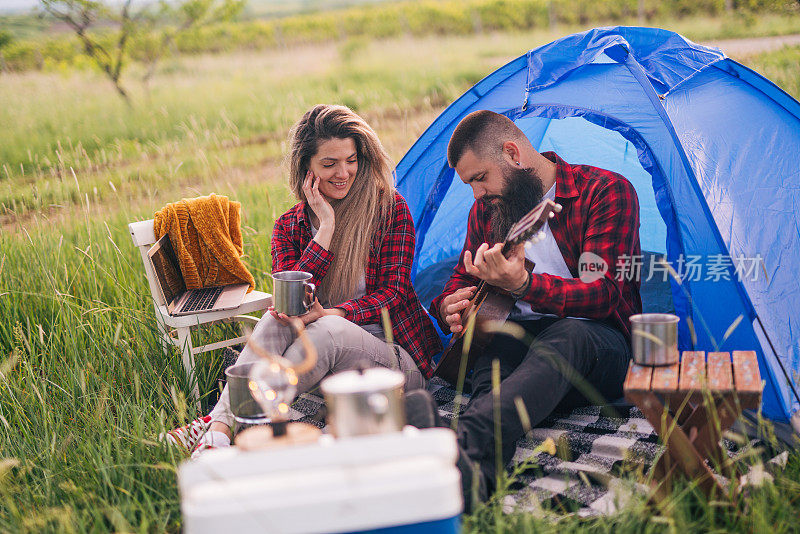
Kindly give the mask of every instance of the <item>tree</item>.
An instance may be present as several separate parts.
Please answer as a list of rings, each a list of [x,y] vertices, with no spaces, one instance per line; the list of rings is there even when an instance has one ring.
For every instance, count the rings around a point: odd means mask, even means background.
[[[149,80],[155,70],[156,65],[177,34],[194,26],[233,17],[241,11],[247,0],[184,0],[177,2],[161,0],[157,3],[142,1],[142,5],[135,9],[131,0],[108,6],[101,0],[39,0],[43,9],[57,19],[65,23],[73,30],[83,46],[84,53],[89,56],[113,84],[118,93],[130,105],[129,96],[121,81],[122,74],[130,59],[129,44],[133,36],[152,37],[154,32],[160,32],[162,36],[155,41],[159,44],[147,55],[145,81]],[[179,22],[176,28],[158,24],[166,18],[177,18]],[[101,32],[92,31],[99,27],[103,28]]]
[[[176,4],[160,0],[158,9],[150,19],[153,30],[150,35],[156,40],[155,46],[148,48],[143,59],[146,69],[142,79],[145,84],[149,82],[155,72],[157,65],[166,53],[179,34],[192,28],[214,22],[229,20],[238,15],[245,6],[247,0],[225,0],[218,2],[214,0],[185,0],[181,3]],[[157,19],[167,19],[176,21],[178,26],[166,25],[159,28],[156,23]]]
[[[81,42],[85,54],[90,57],[105,74],[114,85],[118,93],[130,104],[129,97],[120,80],[124,65],[127,59],[127,45],[138,21],[143,16],[143,10],[136,14],[131,13],[132,0],[125,0],[117,14],[98,0],[40,0],[42,8],[57,19],[65,23],[74,31]],[[118,27],[116,38],[112,40],[115,49],[110,50],[98,40],[97,36],[89,32],[90,28],[102,21]]]

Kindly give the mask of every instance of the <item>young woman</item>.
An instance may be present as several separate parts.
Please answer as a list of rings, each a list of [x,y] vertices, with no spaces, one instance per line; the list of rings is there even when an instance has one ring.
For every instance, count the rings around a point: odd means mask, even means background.
[[[432,375],[431,356],[441,349],[439,337],[413,290],[410,279],[415,240],[413,222],[405,200],[394,190],[390,160],[375,133],[360,116],[344,106],[318,105],[306,112],[290,133],[290,189],[300,201],[276,220],[272,237],[273,272],[296,270],[310,272],[317,287],[318,300],[307,314],[299,316],[318,351],[318,362],[314,369],[299,377],[297,395],[313,388],[328,374],[357,367],[362,362],[398,369],[406,375],[406,390],[423,388]],[[258,323],[250,340],[264,349],[298,363],[303,357],[302,345],[295,339],[286,317],[271,310]],[[209,431],[204,433],[194,450],[229,445],[233,420],[226,386],[217,405],[205,422],[171,432],[172,436],[189,445],[190,435],[203,433],[205,424],[210,420]],[[388,310],[396,348],[384,342],[381,314],[383,308]],[[259,356],[247,346],[236,363],[255,361]]]

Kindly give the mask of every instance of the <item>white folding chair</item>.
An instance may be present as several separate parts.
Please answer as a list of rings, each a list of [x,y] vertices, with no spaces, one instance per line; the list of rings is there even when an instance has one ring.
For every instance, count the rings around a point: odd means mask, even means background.
[[[242,303],[238,308],[223,311],[207,312],[175,317],[169,314],[147,254],[148,250],[156,241],[152,219],[144,221],[129,223],[129,230],[134,244],[140,251],[154,304],[155,314],[165,353],[166,354],[171,345],[178,347],[182,355],[182,361],[190,380],[194,380],[194,394],[199,409],[199,387],[195,378],[194,363],[194,355],[204,352],[222,348],[246,342],[246,338],[242,336],[194,347],[191,336],[191,329],[199,326],[222,322],[257,323],[259,318],[244,314],[265,310],[272,305],[272,294],[254,290],[246,294]]]

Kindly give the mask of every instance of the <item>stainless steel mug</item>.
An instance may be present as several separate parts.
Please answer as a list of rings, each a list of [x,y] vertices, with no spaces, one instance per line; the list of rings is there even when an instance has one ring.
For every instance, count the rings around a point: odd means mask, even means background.
[[[672,314],[646,313],[630,316],[632,331],[632,350],[634,362],[640,365],[657,366],[671,365],[679,362],[679,354],[677,346],[677,325],[680,318]]]
[[[312,278],[312,274],[302,271],[282,271],[271,275],[273,279],[273,306],[276,312],[285,314],[289,316],[298,316],[307,313],[313,304],[316,297],[316,288],[314,284],[308,281]]]
[[[328,410],[328,420],[333,435],[338,438],[402,431],[405,424],[405,410],[403,400],[403,389],[405,378],[401,372],[383,368],[370,368],[360,371],[356,370],[340,372],[325,379],[320,384]]]
[[[251,394],[249,382],[251,369],[256,362],[249,362],[251,363],[236,364],[229,367],[225,370],[229,395],[230,408],[235,420],[240,423],[247,424],[256,424],[269,422],[269,419],[261,407]]]

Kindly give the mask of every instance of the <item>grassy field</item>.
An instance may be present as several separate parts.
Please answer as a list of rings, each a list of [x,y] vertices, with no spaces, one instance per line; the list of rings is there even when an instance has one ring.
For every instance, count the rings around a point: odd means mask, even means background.
[[[71,70],[0,75],[0,125],[0,156],[0,466],[0,531],[178,531],[181,525],[175,473],[181,455],[156,441],[157,434],[195,416],[185,399],[190,388],[176,354],[166,359],[159,348],[140,258],[131,245],[126,223],[151,216],[162,204],[179,198],[217,192],[242,202],[246,258],[260,288],[269,289],[269,239],[273,221],[292,201],[281,181],[286,129],[308,106],[318,102],[343,102],[366,116],[397,161],[444,106],[484,75],[530,48],[581,28],[561,26],[556,33],[546,31],[370,41],[357,39],[293,49],[174,59],[165,64],[147,91],[137,86],[132,109],[120,101],[103,79],[89,71]],[[800,531],[800,455],[794,453],[783,476],[745,497],[707,502],[689,486],[678,488],[670,505],[649,510],[639,495],[614,518],[588,521],[569,516],[503,515],[497,502],[466,520],[469,530],[514,532],[591,530],[596,532],[759,531]],[[740,58],[795,95],[800,97],[800,48]],[[698,39],[707,39],[752,29],[755,33],[774,26],[758,18],[737,23],[712,19],[673,21],[663,25]],[[205,396],[213,392],[220,363],[218,353],[198,358],[200,388]],[[780,19],[786,29],[798,24],[797,19]]]
[[[98,73],[71,69],[3,75],[0,85],[0,123],[15,127],[0,129],[0,216],[5,221],[36,213],[53,214],[78,205],[87,193],[90,201],[131,200],[165,187],[165,177],[171,184],[236,182],[264,169],[269,174],[282,153],[281,142],[288,127],[312,102],[341,101],[377,121],[389,116],[402,123],[381,134],[399,159],[424,124],[406,124],[402,119],[420,115],[423,123],[477,80],[528,49],[585,27],[576,26],[550,31],[414,38],[369,41],[357,38],[330,45],[308,46],[286,50],[201,56],[170,60],[148,88],[132,85],[134,108],[129,108],[113,92]],[[663,23],[697,41],[739,35],[747,29],[760,36],[778,28],[784,33],[800,32],[800,17],[767,17],[753,19],[688,19]],[[757,69],[763,60],[790,92],[798,86],[790,66],[796,60],[791,51],[783,54],[785,65],[777,65],[774,58],[747,58]],[[135,65],[129,78],[137,79]]]

